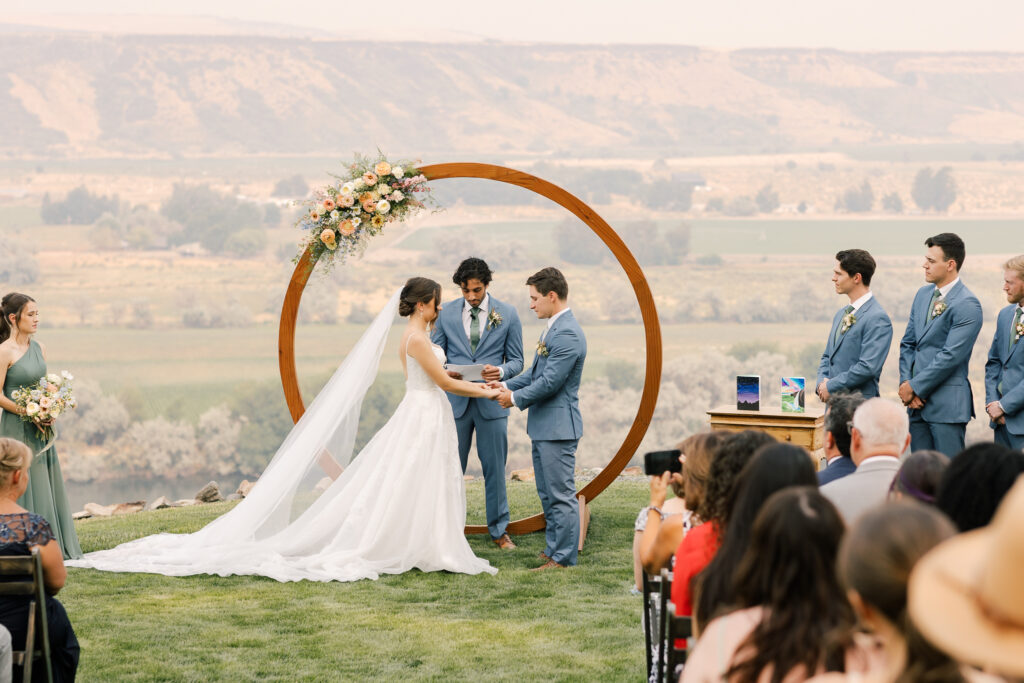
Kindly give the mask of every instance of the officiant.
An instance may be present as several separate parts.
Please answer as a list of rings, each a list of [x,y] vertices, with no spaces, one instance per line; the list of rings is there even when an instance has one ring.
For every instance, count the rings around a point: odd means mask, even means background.
[[[453,276],[453,282],[460,287],[463,296],[443,306],[432,335],[432,340],[444,350],[449,365],[483,365],[481,376],[486,381],[507,380],[522,372],[524,363],[521,323],[515,308],[494,298],[487,291],[493,273],[483,259],[472,257],[461,262]],[[485,484],[487,525],[492,541],[505,551],[516,547],[506,531],[510,518],[506,489],[505,469],[508,450],[507,425],[509,410],[490,400],[464,397],[449,393],[457,430],[459,455],[463,472],[466,468],[474,432]],[[462,378],[460,372],[448,370],[453,377]]]

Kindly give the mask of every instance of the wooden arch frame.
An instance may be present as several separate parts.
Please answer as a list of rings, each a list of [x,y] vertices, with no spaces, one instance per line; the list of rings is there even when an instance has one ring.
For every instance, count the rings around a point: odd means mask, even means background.
[[[644,325],[646,348],[646,370],[643,390],[635,418],[621,446],[605,468],[576,494],[588,502],[594,499],[618,476],[634,454],[648,428],[656,406],[662,369],[662,346],[659,320],[649,285],[638,263],[623,241],[607,223],[585,203],[560,187],[530,174],[501,166],[478,163],[447,163],[424,166],[420,170],[427,179],[470,178],[493,180],[523,187],[549,199],[566,209],[583,221],[610,249],[630,281],[639,304]],[[297,378],[294,351],[295,327],[301,296],[315,265],[308,248],[300,259],[290,279],[282,309],[279,331],[279,364],[285,396],[293,421],[297,421],[305,411]],[[510,533],[523,534],[544,528],[544,516],[539,513],[534,516],[512,521],[507,528]],[[466,525],[466,534],[487,533],[487,525]]]

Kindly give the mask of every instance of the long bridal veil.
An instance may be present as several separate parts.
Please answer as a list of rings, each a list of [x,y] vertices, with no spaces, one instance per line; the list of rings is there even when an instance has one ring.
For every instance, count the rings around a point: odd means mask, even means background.
[[[220,555],[267,541],[266,550],[274,550],[274,538],[311,506],[322,507],[332,493],[330,489],[318,497],[315,486],[325,475],[324,458],[332,459],[341,467],[352,459],[363,398],[376,377],[387,337],[397,315],[400,291],[396,291],[329,380],[288,435],[246,498],[226,514],[192,534],[160,534],[139,539],[110,550],[91,553],[83,560],[69,561],[68,566],[91,567],[109,570],[142,571],[179,575],[203,572],[220,573],[210,555]]]

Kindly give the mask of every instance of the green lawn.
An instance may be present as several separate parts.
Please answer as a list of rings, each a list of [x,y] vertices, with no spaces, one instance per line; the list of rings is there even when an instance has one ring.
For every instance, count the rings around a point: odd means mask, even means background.
[[[482,536],[469,537],[473,550],[499,568],[496,577],[414,572],[353,583],[279,583],[267,578],[205,576],[181,578],[72,569],[62,598],[83,647],[79,675],[81,681],[323,681],[346,680],[570,680],[637,681],[645,675],[639,598],[630,594],[632,524],[637,510],[646,500],[646,482],[619,480],[594,501],[590,532],[578,568],[539,574],[529,572],[544,544],[542,532],[516,538],[518,551],[501,552]],[[77,522],[82,544],[87,553],[151,533],[194,531],[232,506],[227,503]],[[478,515],[483,502],[482,481],[466,486],[471,516]],[[531,483],[512,484],[513,504],[536,496]]]

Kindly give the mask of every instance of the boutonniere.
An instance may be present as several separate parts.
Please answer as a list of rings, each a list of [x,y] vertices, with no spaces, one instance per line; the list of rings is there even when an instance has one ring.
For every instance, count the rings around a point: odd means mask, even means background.
[[[842,318],[841,333],[844,334],[858,321],[854,313],[848,313]]]
[[[549,353],[548,349],[544,341],[538,341],[536,351],[539,356],[548,357]]]
[[[501,325],[503,322],[503,318],[497,310],[492,309],[489,313],[487,321],[487,329],[489,330]]]
[[[1024,321],[1022,321],[1017,323],[1016,328],[1016,333],[1015,342],[1021,339],[1022,336],[1024,336]]]
[[[932,318],[938,317],[940,315],[948,308],[947,304],[944,299],[940,298],[936,302],[933,307],[932,312]]]

